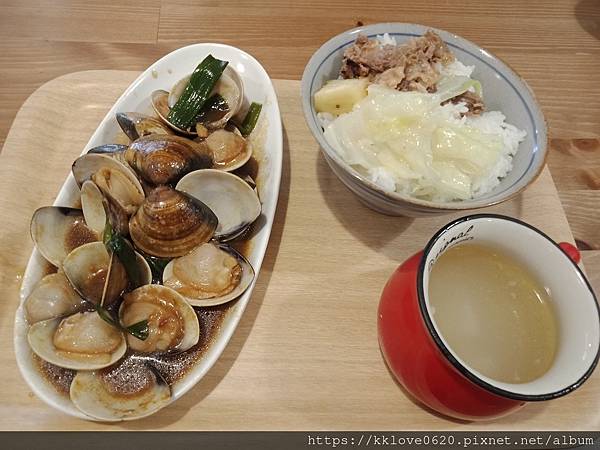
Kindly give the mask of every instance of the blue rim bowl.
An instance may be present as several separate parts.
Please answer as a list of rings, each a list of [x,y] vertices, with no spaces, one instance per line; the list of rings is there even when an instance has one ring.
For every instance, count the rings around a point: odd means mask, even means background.
[[[385,214],[411,216],[422,216],[482,208],[498,204],[519,194],[535,180],[544,167],[547,150],[547,126],[542,112],[532,91],[524,80],[496,56],[467,40],[449,32],[421,25],[400,23],[382,23],[355,28],[337,35],[325,43],[313,54],[305,68],[301,82],[303,110],[307,124],[318,143],[327,162],[339,179],[369,207]],[[481,82],[486,109],[490,111],[501,111],[506,117],[506,121],[527,132],[525,140],[520,143],[519,149],[513,159],[513,168],[490,193],[476,199],[450,202],[435,202],[418,199],[402,193],[388,192],[366,178],[339,157],[336,151],[326,141],[313,104],[313,96],[327,80],[338,78],[344,50],[354,42],[360,33],[372,37],[386,33],[395,38],[399,44],[411,38],[423,35],[428,30],[432,30],[439,34],[453,52],[458,60],[467,65],[476,66],[472,76]]]

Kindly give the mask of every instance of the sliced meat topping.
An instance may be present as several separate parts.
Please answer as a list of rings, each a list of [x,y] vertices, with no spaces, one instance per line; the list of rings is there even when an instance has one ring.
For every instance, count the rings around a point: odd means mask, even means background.
[[[428,31],[421,37],[412,39],[403,45],[382,45],[375,39],[371,40],[361,34],[352,46],[345,51],[342,66],[340,73],[343,78],[369,77],[372,81],[400,90],[412,90],[424,92],[435,92],[437,82],[440,76],[436,68],[437,62],[446,65],[454,61],[454,56],[440,37],[432,31]]]
[[[442,105],[451,102],[455,104],[463,103],[467,106],[468,110],[465,115],[469,116],[481,114],[484,110],[484,105],[483,101],[480,96],[473,92],[468,91],[464,93],[448,100],[442,103]]]

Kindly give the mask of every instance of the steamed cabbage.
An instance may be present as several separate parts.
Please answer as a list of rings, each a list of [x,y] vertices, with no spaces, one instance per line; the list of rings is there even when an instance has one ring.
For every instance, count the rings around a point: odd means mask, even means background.
[[[370,84],[367,97],[355,104],[351,112],[343,114],[327,123],[324,128],[325,138],[344,160],[386,190],[401,192],[424,199],[443,201],[468,199],[488,191],[499,182],[498,177],[504,176],[511,168],[510,160],[524,134],[520,135],[515,145],[508,145],[503,135],[508,125],[504,123],[504,118],[499,112],[501,118],[496,133],[483,132],[484,127],[478,125],[485,117],[472,120],[461,116],[466,110],[465,105],[439,104],[451,94],[471,88],[476,90],[480,88],[467,77],[453,77],[445,83],[440,83],[438,93],[402,92],[381,85]]]

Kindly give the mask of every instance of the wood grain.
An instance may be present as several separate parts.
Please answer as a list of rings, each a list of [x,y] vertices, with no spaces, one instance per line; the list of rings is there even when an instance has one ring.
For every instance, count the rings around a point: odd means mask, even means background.
[[[109,107],[137,73],[117,71],[91,71],[60,77],[41,87],[24,105],[16,119],[0,157],[0,211],[5,219],[0,236],[0,264],[5,268],[0,277],[0,343],[7,351],[0,353],[4,381],[0,386],[0,429],[126,430],[347,429],[449,429],[472,430],[495,429],[600,429],[600,371],[578,391],[554,402],[533,404],[508,417],[495,422],[466,424],[443,419],[414,404],[393,380],[381,358],[376,337],[376,309],[381,288],[397,264],[422,247],[434,231],[454,216],[420,219],[397,218],[380,215],[364,207],[330,172],[305,124],[299,101],[299,82],[275,80],[284,126],[284,160],[280,198],[267,254],[250,303],[226,351],[202,381],[184,397],[152,417],[135,422],[110,425],[79,421],[56,412],[32,395],[19,374],[12,351],[12,322],[17,304],[20,281],[32,244],[26,231],[33,209],[52,202],[74,160]],[[556,241],[573,239],[548,170],[519,198],[491,210],[520,217],[548,232]],[[585,258],[596,270],[600,265],[599,251]],[[35,143],[45,142],[43,159]],[[29,130],[32,123],[37,124],[35,135]],[[66,126],[76,120],[78,127]]]
[[[361,2],[344,0],[279,2],[272,0],[229,2],[185,0],[118,1],[100,2],[80,0],[56,1],[9,0],[0,4],[0,80],[0,144],[4,139],[16,112],[27,96],[43,83],[65,73],[94,69],[142,70],[161,56],[183,45],[206,41],[224,42],[242,48],[257,57],[273,78],[300,79],[305,63],[316,49],[333,35],[362,23],[366,24],[389,21],[421,23],[449,30],[476,42],[501,57],[523,76],[535,91],[549,123],[552,137],[598,137],[600,130],[600,4],[597,0],[510,0],[499,2],[494,0],[439,2],[430,0],[392,5],[382,1]]]

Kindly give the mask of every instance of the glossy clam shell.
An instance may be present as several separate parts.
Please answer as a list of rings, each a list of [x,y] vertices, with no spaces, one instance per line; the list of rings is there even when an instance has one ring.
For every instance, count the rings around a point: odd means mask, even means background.
[[[215,169],[206,169],[192,172],[181,179],[175,189],[191,195],[204,203],[214,212],[218,219],[218,223],[214,236],[221,241],[225,241],[235,238],[260,216],[261,210],[261,204],[257,194],[247,183],[235,175]]]
[[[69,315],[81,310],[87,305],[73,288],[63,272],[58,272],[47,275],[39,281],[24,302],[24,308],[27,320],[29,324]]]
[[[164,135],[151,135],[143,137],[131,143],[125,154],[125,159],[141,178],[154,186],[170,184],[174,184],[182,177],[193,170],[212,167],[212,160],[210,154],[205,145],[179,136]]]
[[[122,163],[126,164],[124,157],[124,153],[127,148],[127,145],[119,144],[104,144],[90,149],[87,153],[92,154],[99,154],[113,158]]]
[[[107,359],[99,355],[89,355],[83,358],[71,357],[69,352],[62,352],[57,350],[53,342],[53,337],[58,327],[63,319],[57,318],[35,323],[30,328],[28,334],[28,341],[32,351],[44,360],[59,367],[76,370],[93,370],[110,366],[123,357],[127,349],[126,341],[123,335],[121,344],[111,353]],[[89,311],[81,314],[98,314],[94,311]]]
[[[131,358],[127,358],[113,367],[97,371],[81,371],[76,374],[70,386],[70,397],[75,406],[85,414],[95,419],[103,421],[117,421],[139,419],[152,414],[168,404],[171,399],[171,390],[169,386],[155,370],[141,361],[132,361]],[[108,380],[118,380],[109,387]]]
[[[188,302],[178,293],[174,290],[168,287],[156,284],[151,284],[140,287],[125,295],[119,310],[119,315],[122,323],[126,326],[133,325],[124,321],[124,316],[128,307],[137,302],[144,302],[145,299],[156,301],[157,306],[164,302],[168,301],[175,305],[179,316],[183,319],[184,328],[182,338],[178,345],[161,351],[183,351],[187,350],[198,343],[200,335],[200,331],[199,322],[195,312]],[[130,335],[126,337],[132,346],[131,341],[137,339]],[[160,351],[155,348],[148,352]]]
[[[34,212],[30,226],[30,232],[33,240],[43,257],[52,264],[57,267],[62,267],[63,262],[67,255],[74,249],[83,244],[98,240],[98,235],[85,224],[83,214],[81,210],[72,208],[48,206],[40,208]]]
[[[166,186],[160,186],[149,193],[146,199],[135,215],[130,220],[129,225],[130,235],[136,247],[146,254],[162,258],[170,258],[182,256],[188,253],[197,246],[211,239],[218,224],[218,219],[208,206],[190,195],[180,192]]]
[[[72,165],[72,172],[77,183],[81,187],[84,182],[91,179],[105,195],[109,195],[113,198],[131,215],[143,201],[145,196],[142,186],[131,168],[120,162],[116,159],[102,154],[88,153],[79,157]],[[101,182],[97,175],[102,171],[105,182]]]
[[[242,275],[239,284],[230,292],[224,295],[210,298],[196,298],[184,296],[187,302],[194,306],[211,306],[223,304],[231,301],[237,298],[245,292],[254,280],[255,274],[254,270],[249,262],[239,253],[231,247],[223,245],[217,245],[220,250],[224,251],[235,257],[242,270]],[[176,260],[172,260],[165,268],[163,274],[163,281],[174,278],[173,269],[173,265]],[[189,258],[192,264],[193,253],[182,258]],[[208,245],[216,245],[216,244],[209,243]]]
[[[156,134],[171,134],[173,133],[169,127],[164,124],[164,122],[154,117],[134,112],[116,113],[116,120],[123,131],[132,142],[144,136]]]

